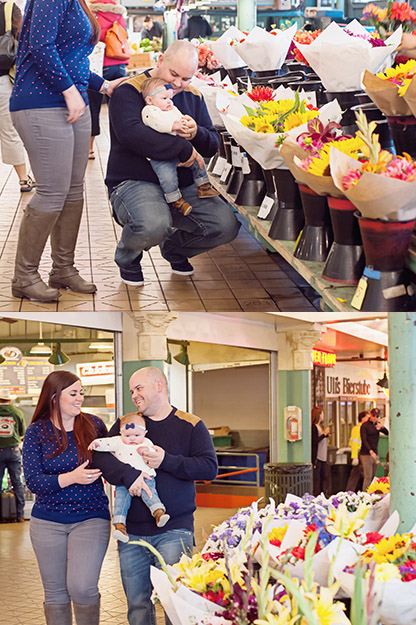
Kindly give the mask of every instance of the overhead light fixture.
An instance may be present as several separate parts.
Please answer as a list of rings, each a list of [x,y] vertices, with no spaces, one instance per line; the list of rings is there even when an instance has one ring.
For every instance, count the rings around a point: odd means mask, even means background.
[[[52,350],[50,346],[45,344],[42,339],[43,339],[42,332],[42,322],[39,322],[39,342],[35,345],[29,350],[30,355],[43,356],[49,356],[52,354]]]
[[[168,364],[172,364],[172,355],[168,344],[167,349],[167,355],[165,361]]]
[[[56,343],[53,348],[53,352],[49,359],[48,358],[48,362],[54,365],[58,365],[59,366],[64,364],[70,360],[68,356],[61,350],[61,345],[60,343]]]
[[[113,351],[113,342],[106,336],[104,332],[97,331],[96,340],[92,339],[88,346],[89,349],[103,351]]]
[[[0,364],[2,364],[5,360],[5,359],[0,353]]]
[[[181,344],[181,348],[179,354],[175,355],[173,358],[178,362],[181,364],[186,366],[190,364],[190,362],[187,351],[187,344]]]

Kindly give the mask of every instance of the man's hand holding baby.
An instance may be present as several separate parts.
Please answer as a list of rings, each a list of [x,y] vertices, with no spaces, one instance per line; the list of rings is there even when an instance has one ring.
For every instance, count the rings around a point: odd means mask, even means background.
[[[156,469],[160,466],[163,460],[165,455],[165,450],[155,444],[151,449],[146,446],[138,447],[137,451],[142,457],[146,465],[147,465],[151,468]]]

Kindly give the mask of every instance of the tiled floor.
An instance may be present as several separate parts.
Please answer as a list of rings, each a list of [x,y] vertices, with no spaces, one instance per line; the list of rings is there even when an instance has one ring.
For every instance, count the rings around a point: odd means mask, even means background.
[[[96,159],[88,163],[86,182],[86,204],[76,251],[76,263],[83,276],[94,281],[99,289],[96,295],[82,295],[63,290],[59,303],[37,303],[11,297],[10,286],[20,219],[23,208],[28,202],[31,194],[20,194],[15,173],[7,166],[0,164],[0,311],[134,311],[139,310],[168,311],[292,311],[315,310],[317,295],[299,275],[277,254],[269,255],[244,226],[234,242],[194,258],[195,274],[191,277],[176,276],[171,273],[169,264],[161,257],[159,248],[154,248],[143,257],[145,284],[141,287],[130,287],[122,283],[112,256],[121,230],[113,221],[103,179],[105,171],[109,142],[105,107],[103,107],[102,118],[103,131],[96,142]],[[46,279],[50,267],[49,248],[46,248],[41,264],[41,274]]]
[[[43,591],[36,561],[29,538],[29,524],[27,520],[24,524],[10,523],[0,525],[0,586],[2,590],[0,594],[0,625],[44,625],[43,604]],[[102,597],[101,624],[127,625],[126,604],[120,578],[117,551],[115,541],[111,538],[109,549],[105,558],[100,579],[100,590]],[[209,533],[213,525],[217,525],[234,513],[237,509],[198,508],[195,517],[195,534],[198,551],[205,542],[204,535]],[[163,610],[157,609],[158,625],[164,624]]]

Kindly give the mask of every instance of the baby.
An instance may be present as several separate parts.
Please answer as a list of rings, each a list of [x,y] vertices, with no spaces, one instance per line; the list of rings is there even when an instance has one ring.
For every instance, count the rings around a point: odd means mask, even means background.
[[[147,431],[143,416],[134,412],[120,418],[120,436],[96,439],[89,445],[88,449],[103,452],[112,452],[118,460],[144,472],[152,478],[146,482],[152,494],[152,498],[148,496],[146,492],[142,489],[141,498],[150,511],[155,520],[158,527],[163,527],[171,517],[165,513],[166,509],[160,500],[157,491],[154,477],[156,473],[154,469],[147,466],[136,448],[146,446],[150,449],[153,449],[152,441],[144,437]],[[127,488],[123,486],[117,486],[114,504],[113,524],[115,529],[112,536],[122,542],[128,542],[129,538],[126,528],[126,519],[131,501],[131,497]]]
[[[187,121],[179,110],[172,102],[173,93],[172,88],[159,78],[148,78],[142,84],[142,94],[146,104],[142,111],[142,122],[156,131],[175,135],[177,131],[188,131]],[[150,159],[150,163],[159,180],[160,185],[165,195],[165,200],[184,215],[188,215],[192,209],[191,205],[184,200],[179,189],[177,169],[178,161],[166,161]],[[211,185],[205,167],[201,168],[196,160],[191,167],[199,198],[213,197],[219,194]]]

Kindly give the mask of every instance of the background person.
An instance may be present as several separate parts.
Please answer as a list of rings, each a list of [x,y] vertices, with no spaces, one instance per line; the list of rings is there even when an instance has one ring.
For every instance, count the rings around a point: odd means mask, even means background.
[[[311,430],[312,438],[312,453],[313,475],[313,493],[315,497],[321,493],[326,493],[328,482],[327,469],[327,449],[328,439],[330,431],[330,427],[323,428],[324,415],[322,407],[314,407],[311,414],[312,426]]]
[[[347,483],[346,490],[357,492],[363,479],[363,468],[359,457],[361,446],[361,426],[368,421],[370,414],[368,411],[361,411],[358,416],[358,424],[352,428],[349,441],[349,445],[351,449],[351,459],[352,469]]]
[[[200,153],[203,157],[214,155],[218,149],[220,138],[210,118],[202,94],[188,85],[198,67],[198,54],[196,49],[189,41],[175,41],[159,59],[157,67],[127,81],[117,89],[110,104],[110,125],[111,145],[106,180],[114,217],[123,228],[122,234],[115,253],[115,262],[119,266],[121,279],[128,284],[139,286],[144,284],[141,262],[143,251],[160,244],[161,254],[170,264],[174,273],[185,276],[194,274],[189,258],[231,241],[237,236],[240,224],[230,207],[219,197],[199,199],[190,168]],[[141,119],[141,112],[145,104],[141,92],[142,83],[149,77],[159,78],[173,86],[173,103],[184,115],[187,121],[187,130],[178,131],[176,136],[160,133],[146,126]],[[148,159],[179,160],[178,178],[180,190],[185,201],[192,206],[192,213],[187,216],[171,210],[165,199],[162,189]]]
[[[100,470],[92,467],[88,446],[94,438],[106,436],[107,428],[100,418],[80,411],[84,398],[80,380],[71,372],[61,370],[50,373],[44,381],[36,408],[24,439],[23,450],[23,466],[27,486],[36,496],[30,523],[30,537],[38,563],[45,594],[44,608],[47,625],[72,625],[71,599],[73,606],[77,625],[99,625],[100,597],[98,589],[98,581],[102,563],[107,549],[110,531],[110,517],[107,498],[104,491]]]
[[[94,293],[97,287],[81,277],[74,265],[75,248],[83,210],[83,185],[91,133],[91,120],[88,108],[87,87],[110,94],[121,79],[110,82],[90,72],[88,57],[99,37],[99,25],[83,0],[73,2],[69,0],[27,0],[16,60],[16,76],[10,101],[12,120],[25,146],[37,184],[36,192],[25,209],[20,226],[12,288],[13,296],[42,301],[56,300],[60,297],[59,288],[66,288],[83,293]],[[49,234],[53,264],[48,287],[42,280],[37,269]]]
[[[126,8],[120,4],[117,0],[90,0],[89,7],[95,16],[100,27],[100,36],[99,41],[105,43],[105,38],[108,30],[116,20],[125,30],[126,26],[124,18],[127,12]],[[92,161],[95,157],[93,146],[95,136],[100,135],[100,124],[99,119],[101,107],[104,95],[98,91],[88,90],[88,95],[91,117],[91,132],[89,158]],[[127,75],[126,69],[129,62],[107,57],[104,50],[103,71],[103,79],[110,81]]]
[[[192,39],[204,38],[212,36],[212,28],[210,24],[204,16],[198,15],[190,15],[187,21],[187,25],[184,30],[183,34],[183,38]]]
[[[20,189],[21,192],[29,192],[37,185],[27,173],[26,162],[26,156],[23,144],[14,126],[10,115],[9,104],[12,87],[9,73],[11,69],[0,69],[0,135],[1,153],[2,163],[13,165],[18,176]],[[13,3],[12,10],[12,33],[17,41],[23,17],[17,4]],[[5,1],[0,2],[0,35],[4,35],[6,26],[5,19]]]
[[[17,522],[24,522],[24,490],[21,477],[22,471],[20,446],[26,429],[23,413],[12,405],[10,393],[7,389],[0,389],[0,493],[2,489],[2,483],[5,469],[7,469],[9,474],[16,500]]]
[[[364,478],[363,479],[363,491],[367,491],[366,490],[376,475],[378,460],[378,445],[380,433],[381,432],[387,435],[389,434],[388,430],[382,426],[379,420],[380,411],[376,408],[372,408],[368,421],[361,426],[361,438],[362,442],[361,446],[360,459],[363,469]]]
[[[155,37],[159,38],[163,36],[163,29],[162,25],[158,22],[153,20],[148,14],[144,19],[142,28],[140,34],[142,40],[147,38],[151,40]]]
[[[196,508],[195,499],[195,480],[213,480],[217,473],[217,460],[211,437],[202,420],[195,416],[179,410],[169,404],[167,380],[162,371],[154,367],[138,369],[130,378],[130,388],[133,402],[145,419],[149,437],[153,443],[156,453],[147,449],[141,450],[143,459],[149,468],[157,469],[156,482],[159,495],[166,507],[166,511],[171,518],[162,529],[156,526],[149,510],[139,496],[145,482],[143,474],[128,465],[121,463],[109,453],[94,454],[94,463],[101,468],[105,478],[111,483],[126,486],[133,497],[127,518],[127,529],[131,541],[142,538],[153,545],[162,555],[168,564],[176,563],[184,552],[192,552],[194,541],[193,514]],[[128,603],[128,620],[130,625],[148,625],[156,622],[154,608],[150,598],[152,591],[150,576],[150,565],[159,566],[157,559],[145,548],[135,544],[118,542],[122,580]],[[110,432],[110,436],[118,435],[120,430],[120,420],[116,421]]]

